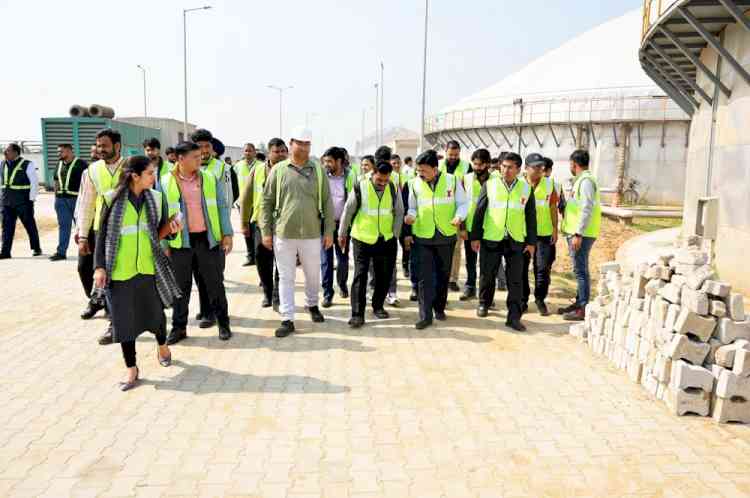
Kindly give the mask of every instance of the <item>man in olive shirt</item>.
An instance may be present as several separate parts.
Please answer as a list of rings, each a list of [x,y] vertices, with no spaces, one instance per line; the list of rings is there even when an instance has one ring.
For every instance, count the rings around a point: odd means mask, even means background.
[[[293,132],[290,142],[290,159],[279,163],[272,169],[264,189],[261,207],[260,226],[263,245],[266,249],[274,251],[280,278],[279,284],[281,325],[276,331],[276,337],[285,337],[294,332],[294,301],[296,262],[298,256],[305,275],[305,288],[306,306],[314,322],[323,322],[324,318],[318,308],[320,281],[321,230],[325,250],[333,245],[334,220],[332,199],[322,166],[310,160],[311,132],[305,128]]]

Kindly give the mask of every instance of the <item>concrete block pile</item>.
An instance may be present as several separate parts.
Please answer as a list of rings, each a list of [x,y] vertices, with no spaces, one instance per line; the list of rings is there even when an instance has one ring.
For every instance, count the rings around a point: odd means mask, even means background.
[[[585,322],[571,326],[570,333],[589,346],[595,354],[606,356],[615,367],[626,371],[632,381],[639,383],[655,399],[664,401],[671,412],[680,416],[688,414],[711,416],[719,423],[733,422],[750,423],[750,322],[745,315],[743,296],[733,291],[729,283],[718,280],[710,265],[707,253],[698,249],[692,240],[681,247],[667,250],[652,256],[629,272],[615,262],[601,264],[597,298],[587,306]]]

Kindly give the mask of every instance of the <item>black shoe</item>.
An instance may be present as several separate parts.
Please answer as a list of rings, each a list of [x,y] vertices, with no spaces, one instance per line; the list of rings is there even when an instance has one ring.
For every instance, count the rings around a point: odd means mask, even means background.
[[[1,255],[0,253],[0,260],[9,259],[11,259],[11,255],[9,254],[2,253]]]
[[[291,334],[295,331],[294,322],[287,320],[286,321],[282,321],[281,326],[275,330],[275,336],[278,338],[282,338],[286,337]]]
[[[521,315],[522,315],[528,312],[528,304],[526,303],[524,303],[521,308]]]
[[[432,320],[421,320],[414,325],[417,330],[421,330],[426,328],[432,325]]]
[[[448,319],[447,318],[446,315],[444,311],[435,311],[434,316],[435,319],[440,321],[444,321]]]
[[[265,296],[264,297],[261,304],[262,308],[266,308],[271,307],[271,299]]]
[[[343,299],[348,299],[349,297],[349,291],[346,289],[341,289],[339,293],[339,296]]]
[[[219,326],[219,339],[223,341],[225,341],[229,340],[232,335],[231,331],[228,325],[226,326]]]
[[[460,301],[467,301],[475,298],[476,296],[476,290],[471,288],[466,288],[463,293],[459,298]]]
[[[374,316],[379,319],[385,319],[389,318],[389,314],[386,310],[382,309],[378,309],[373,311]]]
[[[477,316],[482,318],[487,317],[489,312],[487,307],[483,305],[479,305],[477,308],[476,313]]]
[[[217,324],[215,318],[212,318],[204,317],[200,320],[199,324],[199,328],[205,329],[206,328],[210,328]]]
[[[409,300],[413,302],[419,301],[418,300],[418,293],[416,290],[412,290],[410,294]]]
[[[549,316],[549,311],[544,301],[536,301],[536,306],[541,316]]]
[[[350,328],[355,328],[353,329],[359,328],[363,326],[365,322],[363,317],[352,317],[348,322]]]
[[[557,314],[562,315],[569,313],[576,310],[578,308],[577,304],[574,302],[569,305],[564,307],[562,307],[557,309]]]
[[[37,257],[42,255],[42,253],[41,249],[37,249],[32,252],[32,256]]]
[[[408,267],[404,267],[403,270],[403,272],[404,278],[409,279],[410,277],[410,271]]]
[[[277,300],[273,300],[272,302],[272,306],[273,310],[277,313],[279,313],[280,306],[280,302]]]
[[[200,321],[204,318],[200,312],[195,315],[195,320]]]
[[[80,317],[85,320],[88,320],[92,318],[96,315],[98,311],[102,309],[102,307],[89,303],[85,309],[81,312]]]
[[[312,321],[316,323],[321,323],[325,321],[324,317],[320,311],[319,310],[317,306],[313,306],[308,308]]]
[[[516,319],[517,320],[512,320],[508,322],[508,326],[513,329],[520,332],[526,331],[526,328],[520,320]]]
[[[56,253],[54,254],[48,258],[51,261],[56,261],[65,260],[67,259],[66,256],[61,254]]]
[[[330,297],[324,297],[322,303],[322,307],[325,308],[330,308],[332,305],[332,298]]]
[[[242,266],[245,267],[253,266],[256,264],[254,259],[252,258],[247,258],[245,262]]]
[[[497,286],[497,290],[500,291],[507,291],[507,284],[503,283],[499,283]]]
[[[113,343],[113,327],[111,323],[110,323],[107,329],[103,335],[99,337],[98,342],[101,345],[108,345]]]
[[[448,285],[448,290],[454,292],[458,292],[461,290],[456,282],[449,282]]]
[[[489,310],[497,310],[495,301],[492,301],[488,307]]]
[[[180,329],[172,328],[167,338],[167,345],[172,345],[177,343],[187,338],[186,329]]]

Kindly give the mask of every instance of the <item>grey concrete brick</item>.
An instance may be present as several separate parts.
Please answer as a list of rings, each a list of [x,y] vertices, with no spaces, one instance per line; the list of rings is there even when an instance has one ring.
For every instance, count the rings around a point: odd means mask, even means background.
[[[703,265],[694,270],[693,272],[685,274],[686,276],[686,285],[692,289],[696,290],[700,289],[704,282],[709,279],[713,278],[715,274],[712,268],[707,265]]]
[[[654,365],[653,372],[654,377],[661,383],[669,383],[671,378],[672,360],[668,357],[658,352]]]
[[[743,400],[737,400],[715,397],[713,405],[713,419],[718,423],[723,423],[734,422],[746,424],[750,424],[750,402]]]
[[[711,300],[709,304],[709,314],[710,314],[718,318],[722,318],[727,316],[727,307],[725,301],[715,300]]]
[[[669,306],[664,325],[665,328],[672,330],[674,329],[675,323],[680,312],[680,306],[675,304],[670,304]]]
[[[669,283],[658,291],[658,295],[659,295],[668,301],[674,304],[681,304],[681,288],[673,283]]]
[[[704,265],[677,264],[676,264],[673,269],[675,273],[682,275],[688,276],[694,273]]]
[[[667,285],[665,281],[658,279],[652,279],[654,280],[649,280],[645,287],[645,291],[646,295],[651,296],[655,296],[659,293],[657,292],[666,285]]]
[[[676,415],[681,416],[688,414],[695,414],[701,416],[708,416],[710,412],[711,397],[710,393],[701,389],[675,390],[669,387],[665,399],[666,403],[672,413]]]
[[[750,378],[745,377],[741,377],[729,370],[723,370],[720,374],[716,387],[716,395],[721,398],[733,398],[738,397],[750,402]]]
[[[732,370],[734,374],[744,378],[750,377],[750,350],[744,349],[740,349],[736,351]]]
[[[725,302],[727,306],[728,317],[735,321],[741,321],[745,320],[744,299],[742,294],[736,293],[730,293],[730,295],[725,298]]]
[[[702,284],[701,290],[712,296],[724,298],[730,295],[731,291],[731,286],[729,283],[712,280],[707,280]]]
[[[683,306],[673,328],[675,332],[680,334],[691,335],[703,342],[707,342],[712,335],[716,326],[716,317],[704,317],[691,310]]]
[[[687,286],[682,286],[681,301],[682,306],[699,315],[707,315],[709,311],[709,299],[708,294],[699,290],[694,290]]]
[[[600,273],[605,274],[612,272],[617,273],[620,271],[621,267],[620,263],[613,261],[600,264],[599,269]]]
[[[673,274],[670,281],[679,287],[686,285],[687,281],[687,279],[684,275],[678,274]]]
[[[746,340],[738,340],[731,344],[727,345],[722,345],[717,350],[715,356],[715,363],[725,368],[729,369],[733,368],[735,356],[736,352],[741,349],[750,349],[750,342]],[[720,345],[721,341],[716,340]]]
[[[701,389],[710,393],[713,389],[714,378],[711,371],[701,366],[692,365],[682,360],[677,360],[672,363],[672,367],[670,379],[670,386],[676,390],[685,390],[693,388]]]
[[[719,324],[715,332],[715,336],[724,344],[730,344],[739,339],[745,339],[750,340],[750,321],[735,322],[729,318],[723,318],[718,321]]]
[[[676,262],[680,264],[701,265],[705,265],[708,261],[708,253],[698,250],[689,249],[685,249],[677,252],[675,258]]]
[[[671,342],[667,345],[666,354],[673,360],[685,360],[694,365],[702,365],[710,350],[710,346],[705,343],[692,340],[685,335],[679,334],[675,334]]]

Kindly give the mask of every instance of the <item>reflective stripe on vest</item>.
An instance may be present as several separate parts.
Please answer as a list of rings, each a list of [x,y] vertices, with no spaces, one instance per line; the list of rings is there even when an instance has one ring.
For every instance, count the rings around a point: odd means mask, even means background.
[[[554,228],[552,220],[550,205],[550,198],[554,189],[554,185],[552,179],[547,177],[542,177],[534,190],[534,194],[536,206],[537,236],[551,236]]]
[[[102,196],[114,188],[118,181],[121,173],[121,167],[125,160],[122,157],[118,162],[113,173],[110,173],[104,160],[98,160],[88,167],[89,178],[92,182],[96,190],[97,194],[95,205],[95,213],[93,229],[98,232],[101,220],[101,213],[104,200]]]
[[[275,216],[277,219],[280,212],[280,194],[282,178],[286,173],[289,165],[291,164],[289,160],[285,160],[273,167],[277,169],[280,165],[279,171],[275,175],[276,180],[275,184],[276,192]],[[313,165],[316,172],[317,182],[317,195],[319,215],[322,220],[323,218],[322,191],[322,184],[324,176],[323,170],[319,163],[313,162]]]
[[[115,259],[111,277],[113,281],[124,281],[132,278],[139,274],[148,275],[155,275],[154,259],[150,237],[146,206],[144,202],[139,213],[130,201],[126,200]],[[158,222],[162,216],[162,194],[154,190],[150,190],[155,202],[157,210],[156,217]],[[110,190],[103,198],[107,204],[111,203],[114,191]]]
[[[583,181],[587,179],[592,182],[595,190],[594,204],[589,225],[585,227],[581,235],[586,237],[597,238],[600,232],[601,218],[601,210],[600,193],[596,179],[587,169],[577,177],[574,184],[572,195],[566,201],[562,228],[564,233],[569,234],[576,234],[581,220],[581,213],[580,190]]]
[[[505,239],[506,231],[515,242],[524,242],[526,235],[525,212],[525,206],[530,194],[531,189],[525,181],[518,179],[509,191],[502,177],[496,176],[489,179],[486,184],[487,190],[488,205],[483,224],[484,234],[484,240],[499,241]]]
[[[481,192],[481,183],[475,179],[475,173],[471,173],[463,177],[465,191],[467,195],[469,208],[465,223],[466,225],[467,231],[471,231],[473,226],[473,220],[479,196]]]
[[[394,237],[393,229],[394,217],[394,201],[391,192],[397,192],[396,188],[387,187],[379,198],[370,179],[360,181],[361,202],[359,210],[354,218],[351,236],[355,239],[370,245],[374,245],[381,236],[387,241]]]
[[[16,174],[28,165],[28,161],[20,156],[18,162],[9,177],[8,168],[8,162],[6,161],[4,169],[3,188],[8,188],[12,190],[30,190],[32,184],[20,185],[14,185]]]
[[[72,172],[74,169],[78,161],[78,158],[74,158],[68,168],[66,176],[65,182],[63,183],[61,172],[64,164],[63,161],[59,161],[57,171],[58,183],[61,189],[60,192],[64,194],[78,196],[78,191],[69,191],[69,184]]]
[[[206,171],[208,171],[214,175],[218,180],[223,180],[223,176],[225,171],[225,163],[222,161],[215,158],[212,158],[204,167]]]
[[[262,164],[258,167],[254,167],[251,173],[253,176],[253,213],[251,218],[251,222],[255,222],[258,220],[262,203],[263,193],[266,180],[266,164]]]
[[[207,226],[216,242],[221,241],[222,237],[219,212],[217,202],[217,195],[216,184],[218,180],[210,173],[202,170],[197,170],[200,177],[203,197],[208,215]],[[162,188],[167,196],[168,216],[172,216],[181,210],[181,194],[176,170],[169,173],[162,178]],[[183,247],[182,234],[180,230],[169,243],[170,247],[179,249]],[[187,213],[183,213],[183,224],[187,225]]]
[[[427,183],[417,176],[411,185],[417,200],[417,216],[413,228],[413,234],[420,238],[431,239],[435,234],[436,228],[443,235],[447,237],[456,235],[457,231],[456,227],[451,224],[457,208],[455,194],[457,180],[455,176],[445,173],[441,173],[434,192]]]

